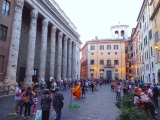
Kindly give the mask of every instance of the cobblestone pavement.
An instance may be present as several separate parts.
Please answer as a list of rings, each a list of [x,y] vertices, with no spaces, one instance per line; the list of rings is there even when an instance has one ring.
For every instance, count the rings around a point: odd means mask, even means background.
[[[98,91],[94,91],[92,94],[89,90],[86,94],[86,98],[85,99],[77,100],[73,97],[72,103],[80,105],[81,107],[77,109],[70,109],[66,107],[69,105],[70,97],[70,91],[69,89],[65,90],[61,90],[64,96],[64,107],[62,110],[62,120],[115,120],[118,115],[120,111],[120,110],[116,108],[115,103],[116,102],[115,97],[115,93],[111,91],[110,90],[110,85],[102,85],[102,86]],[[10,96],[6,97],[0,98],[0,120],[24,120],[18,116],[12,116],[12,112],[14,104],[14,100],[13,102],[14,96]],[[34,120],[36,116],[32,115],[31,114],[31,118],[27,120]],[[40,109],[40,106],[38,102],[38,106],[37,109]],[[40,96],[38,96],[39,102],[40,100]],[[156,110],[159,112],[160,114],[160,110]],[[153,120],[150,118],[149,116],[149,120]],[[50,120],[52,120],[51,118]],[[160,119],[160,116],[159,117]]]

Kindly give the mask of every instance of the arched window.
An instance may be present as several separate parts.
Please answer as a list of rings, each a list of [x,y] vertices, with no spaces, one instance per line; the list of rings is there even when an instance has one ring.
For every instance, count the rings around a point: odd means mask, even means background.
[[[121,37],[124,37],[124,30],[122,30],[121,33]]]
[[[115,31],[115,37],[118,38],[119,36],[119,32],[117,31]]]
[[[100,45],[100,50],[104,50],[104,45]]]
[[[95,46],[93,44],[90,48],[90,50],[95,50]]]

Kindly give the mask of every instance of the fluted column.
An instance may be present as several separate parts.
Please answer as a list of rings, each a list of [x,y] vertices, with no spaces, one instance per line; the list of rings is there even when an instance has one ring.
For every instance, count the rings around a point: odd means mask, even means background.
[[[57,62],[57,79],[60,80],[61,80],[61,71],[62,57],[62,38],[63,34],[64,33],[60,32],[58,34],[58,50],[57,59],[58,57]]]
[[[35,9],[34,8],[31,12],[31,20],[30,24],[29,37],[28,49],[27,60],[26,72],[25,75],[24,84],[32,84],[32,78],[34,66],[34,62],[35,50],[36,37],[37,25],[38,11]]]
[[[71,72],[72,76],[72,79],[75,80],[76,78],[76,70],[75,72],[76,64],[76,44],[77,43],[73,42],[72,53],[72,71],[71,69],[72,73]]]
[[[18,59],[19,47],[20,39],[21,29],[22,17],[22,13],[24,4],[24,0],[15,0],[15,9],[13,13],[14,13],[14,17],[12,27],[11,40],[9,53],[8,60],[6,75],[4,82],[4,85],[15,85],[17,84],[16,79],[17,65]]]
[[[69,40],[68,45],[68,50],[67,57],[68,55],[67,66],[68,64],[67,69],[67,74],[68,80],[71,80],[71,64],[72,60],[71,62],[72,57],[71,59],[72,53],[72,40]]]
[[[64,44],[62,56],[63,56],[62,59],[63,57],[62,62],[62,79],[67,80],[66,76],[67,70],[67,43],[68,39],[67,35],[64,39]]]
[[[42,23],[42,27],[41,42],[41,47],[40,56],[40,60],[39,75],[39,82],[46,80],[44,79],[45,75],[45,70],[46,66],[45,68],[46,63],[46,59],[47,49],[47,42],[48,28],[48,20],[47,19],[43,19]]]
[[[50,76],[53,77],[54,77],[54,73],[55,61],[55,49],[56,35],[56,28],[57,27],[53,26],[51,28],[51,37],[50,50]]]

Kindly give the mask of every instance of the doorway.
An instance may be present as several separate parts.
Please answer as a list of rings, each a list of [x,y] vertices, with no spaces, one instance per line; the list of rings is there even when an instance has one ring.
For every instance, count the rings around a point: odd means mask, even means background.
[[[112,71],[107,71],[106,76],[106,77],[108,80],[112,79]]]

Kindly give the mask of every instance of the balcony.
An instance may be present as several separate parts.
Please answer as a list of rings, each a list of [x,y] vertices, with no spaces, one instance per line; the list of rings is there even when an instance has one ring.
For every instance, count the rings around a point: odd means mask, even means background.
[[[116,66],[112,64],[106,64],[105,63],[104,68],[114,68]]]

